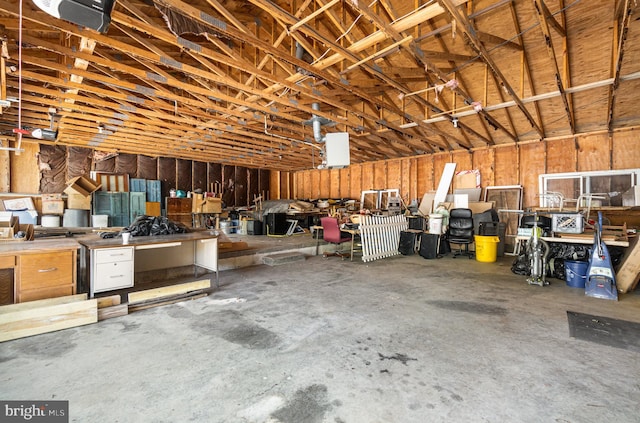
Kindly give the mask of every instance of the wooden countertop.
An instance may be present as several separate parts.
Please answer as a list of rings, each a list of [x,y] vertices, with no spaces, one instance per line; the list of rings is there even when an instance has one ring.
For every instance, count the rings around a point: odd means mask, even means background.
[[[31,253],[48,252],[52,250],[74,250],[80,247],[78,241],[72,238],[56,238],[54,239],[38,239],[31,241],[8,241],[0,243],[0,255],[9,255],[18,253]]]
[[[168,235],[146,236],[130,237],[128,244],[123,244],[121,237],[109,238],[103,239],[97,235],[89,235],[79,238],[78,242],[82,245],[90,249],[111,248],[126,246],[137,246],[158,244],[175,242],[192,241],[197,240],[217,238],[219,236],[208,230],[206,231],[200,231],[185,233],[180,233]]]

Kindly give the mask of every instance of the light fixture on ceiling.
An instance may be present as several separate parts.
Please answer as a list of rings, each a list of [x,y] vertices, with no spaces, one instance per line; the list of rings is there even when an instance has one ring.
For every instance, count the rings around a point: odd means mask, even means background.
[[[458,119],[457,117],[453,117],[451,122],[452,122],[454,128],[458,128]]]

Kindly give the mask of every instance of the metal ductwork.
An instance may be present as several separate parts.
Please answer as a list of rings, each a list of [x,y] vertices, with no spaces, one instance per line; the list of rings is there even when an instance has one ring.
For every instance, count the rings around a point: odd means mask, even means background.
[[[313,133],[315,141],[320,143],[325,141],[325,137],[321,133],[321,125],[322,127],[321,117],[315,114],[313,114],[311,119],[313,128]],[[312,105],[312,109],[318,111],[320,110],[320,105],[315,101]]]

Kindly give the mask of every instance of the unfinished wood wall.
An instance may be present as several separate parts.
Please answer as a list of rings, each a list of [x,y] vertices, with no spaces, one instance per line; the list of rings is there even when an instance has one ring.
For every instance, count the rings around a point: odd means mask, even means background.
[[[457,163],[456,171],[475,169],[480,170],[482,187],[504,185],[522,185],[524,189],[524,207],[536,206],[539,202],[538,195],[538,174],[583,171],[640,168],[640,138],[636,130],[618,131],[611,136],[606,133],[579,137],[496,147],[461,152],[443,153],[359,164],[354,164],[345,169],[321,170],[313,169],[293,173],[272,171],[271,184],[272,197],[277,198],[315,199],[322,198],[344,198],[359,199],[362,190],[399,188],[403,199],[407,204],[414,199],[420,200],[425,192],[436,189],[445,164],[451,162]],[[277,180],[278,186],[272,184]]]

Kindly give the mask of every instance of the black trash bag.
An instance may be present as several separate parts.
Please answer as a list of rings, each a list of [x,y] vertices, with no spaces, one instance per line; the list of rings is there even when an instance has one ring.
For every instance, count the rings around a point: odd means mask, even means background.
[[[181,223],[172,221],[162,216],[151,216],[143,215],[137,217],[129,226],[123,229],[123,232],[129,232],[132,237],[143,236],[168,235],[178,233],[186,233],[190,231],[186,226]]]
[[[547,268],[547,276],[559,279],[561,280],[565,280],[565,268],[564,264],[565,260],[561,258],[551,257],[549,260]]]
[[[530,274],[530,265],[528,257],[525,253],[521,253],[517,256],[516,256],[512,264],[511,271],[515,274],[527,276]]]

